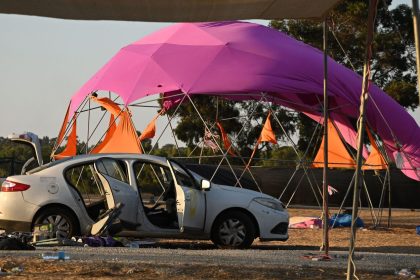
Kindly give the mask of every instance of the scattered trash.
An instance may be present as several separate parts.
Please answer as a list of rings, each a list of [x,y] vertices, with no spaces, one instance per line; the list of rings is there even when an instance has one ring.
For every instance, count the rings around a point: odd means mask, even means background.
[[[353,215],[344,213],[342,214],[335,214],[331,216],[329,225],[334,228],[335,227],[351,227],[352,217],[352,216]],[[363,220],[359,217],[357,217],[355,223],[356,223],[356,227],[363,228],[364,228],[364,224]]]
[[[396,275],[406,277],[412,278],[416,278],[416,275],[411,272],[407,269],[402,269],[396,273]]]
[[[11,237],[7,237],[0,240],[0,250],[35,250],[35,247],[32,246],[25,243],[18,239]]]
[[[134,248],[139,248],[143,246],[152,245],[156,243],[155,241],[138,240],[135,240],[130,242],[124,245],[127,247]]]
[[[54,225],[52,224],[43,224],[41,225],[36,225],[34,226],[33,237],[33,242],[35,243],[46,239],[50,239],[54,237]]]
[[[70,258],[69,254],[68,256],[64,251],[60,251],[56,252],[48,252],[42,253],[42,258],[45,260],[69,260]]]
[[[289,227],[289,228],[300,229],[306,229],[310,228],[313,229],[317,229],[322,228],[322,221],[320,218],[316,217],[306,217],[296,216],[290,218]]]
[[[83,244],[87,245],[90,247],[124,247],[124,245],[119,241],[110,236],[106,237],[94,236],[90,236],[92,237],[84,237],[82,238]]]
[[[9,274],[9,273],[4,270],[1,268],[0,269],[0,276],[5,276]]]
[[[320,254],[316,254],[310,253],[308,254],[303,256],[304,259],[307,259],[313,261],[330,261],[332,258],[328,255]]]
[[[10,270],[11,273],[14,274],[19,274],[23,272],[25,270],[20,266],[16,267],[15,267]]]
[[[338,193],[338,190],[329,185],[328,186],[328,194],[331,196],[336,193]]]
[[[8,234],[4,231],[3,233],[0,233],[0,240],[8,238],[14,238],[21,241],[21,242],[26,244],[30,242],[32,239],[32,233],[30,232],[13,232]]]
[[[61,238],[53,238],[49,239],[45,239],[34,243],[35,246],[40,247],[45,247],[64,246],[84,246],[84,245],[81,241],[79,242],[75,240],[71,239]]]

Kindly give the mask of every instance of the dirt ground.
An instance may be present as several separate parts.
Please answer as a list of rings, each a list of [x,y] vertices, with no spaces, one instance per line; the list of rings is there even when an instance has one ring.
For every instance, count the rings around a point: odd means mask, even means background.
[[[0,259],[0,267],[11,273],[12,269],[18,267],[24,268],[22,272],[2,276],[0,271],[0,278],[35,279],[57,279],[58,277],[68,279],[140,279],[278,279],[345,279],[345,271],[338,269],[296,266],[287,268],[267,268],[256,271],[252,266],[204,265],[177,265],[104,261],[78,261],[72,260],[63,262],[55,261],[45,261],[38,257],[15,257],[7,256]],[[366,229],[358,229],[357,234],[357,251],[408,254],[420,254],[420,236],[416,234],[415,227],[420,224],[420,211],[400,210],[393,210],[392,228],[381,227],[376,229],[368,228],[372,225],[370,213],[365,210],[360,214],[366,225]],[[290,229],[290,239],[286,242],[260,242],[256,240],[252,249],[271,250],[281,249],[304,250],[319,249],[322,239],[322,229]],[[211,242],[205,241],[173,240],[157,240],[156,247],[176,249],[178,248],[200,250],[215,249]],[[346,228],[339,228],[330,230],[330,244],[331,250],[347,251],[350,230]],[[358,279],[408,279],[408,278],[389,273],[358,271]],[[319,210],[289,209],[291,216],[320,216]],[[417,278],[420,278],[420,271],[417,271]],[[383,223],[386,225],[386,216]]]
[[[388,253],[420,254],[420,235],[416,235],[416,226],[420,225],[420,210],[406,210],[392,209],[391,227],[387,228],[387,217],[384,212],[381,223],[378,227],[373,228],[372,216],[368,210],[364,209],[360,212],[360,216],[365,224],[365,228],[357,230],[356,239],[356,251]],[[255,240],[253,244],[253,248],[266,249],[285,249],[289,248],[294,250],[303,249],[307,250],[311,249],[315,250],[319,249],[322,243],[322,229],[289,229],[289,239],[285,242],[276,241],[262,242]],[[347,251],[349,246],[350,228],[334,228],[329,231],[329,243],[331,251]],[[310,209],[293,209],[289,209],[290,216],[297,216],[318,217],[322,214],[320,210]],[[194,242],[185,240],[161,240],[161,246],[174,248],[183,244],[187,243],[193,246]],[[199,243],[201,247],[207,243],[209,247],[213,246],[211,242],[201,241]],[[336,212],[333,208],[330,213]]]
[[[420,211],[402,210],[392,210],[391,228],[387,228],[387,213],[384,213],[381,225],[375,229],[373,227],[372,216],[368,210],[364,209],[359,214],[365,224],[365,228],[357,230],[356,239],[357,251],[391,253],[420,254],[420,236],[416,234],[416,226],[420,225]],[[290,229],[289,232],[290,239],[283,245],[290,246],[299,246],[303,247],[308,246],[312,246],[319,247],[322,243],[322,230],[312,230]],[[329,239],[331,250],[348,250],[350,232],[350,228],[335,228],[330,230],[329,235]],[[289,209],[290,216],[318,216],[322,214],[318,210]],[[332,213],[335,213],[333,209]]]
[[[4,258],[0,263],[6,269],[18,266],[24,267],[24,272],[12,274],[4,278],[23,279],[40,279],[38,280],[51,279],[99,279],[103,280],[110,279],[262,279],[309,279],[345,279],[345,274],[341,269],[301,267],[283,268],[267,268],[257,271],[251,267],[213,266],[215,265],[198,266],[145,264],[127,264],[119,262],[118,263],[107,261],[88,261],[83,263],[72,261],[61,262],[53,261],[44,261],[37,258]],[[360,279],[408,279],[393,274],[358,272],[357,275]]]

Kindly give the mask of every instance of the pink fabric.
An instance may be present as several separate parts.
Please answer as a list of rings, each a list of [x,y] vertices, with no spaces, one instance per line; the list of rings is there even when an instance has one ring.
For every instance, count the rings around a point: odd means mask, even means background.
[[[152,34],[123,48],[74,94],[71,102],[73,111],[89,93],[99,90],[108,90],[117,93],[128,104],[148,95],[160,93],[210,94],[219,95],[235,100],[260,99],[252,94],[266,93],[269,101],[300,111],[304,111],[316,114],[322,111],[321,101],[323,94],[323,54],[318,50],[273,29],[264,26],[242,22],[217,22],[215,23],[189,23],[175,24]],[[370,85],[370,97],[367,103],[366,113],[369,126],[380,136],[389,152],[401,151],[414,168],[420,168],[420,129],[416,122],[402,107],[375,85]],[[359,112],[360,96],[363,79],[357,74],[329,58],[328,62],[329,76],[329,101],[331,112],[345,119],[357,119]],[[411,170],[403,169],[404,174],[408,174]]]
[[[322,228],[322,221],[320,218],[310,217],[292,217],[289,224],[289,228],[302,229],[306,229],[310,228],[313,229],[317,229]]]

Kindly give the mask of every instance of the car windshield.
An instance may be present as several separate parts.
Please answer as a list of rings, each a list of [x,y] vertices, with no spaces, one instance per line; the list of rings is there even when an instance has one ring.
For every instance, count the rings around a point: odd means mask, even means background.
[[[201,180],[206,179],[200,175],[189,169],[188,170],[197,182],[201,182]]]

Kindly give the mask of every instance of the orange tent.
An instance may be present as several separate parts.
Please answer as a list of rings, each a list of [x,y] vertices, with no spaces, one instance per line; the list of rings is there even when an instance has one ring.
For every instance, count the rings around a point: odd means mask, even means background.
[[[343,143],[340,137],[331,120],[329,118],[328,123],[328,168],[355,168],[356,164],[354,160],[349,153]],[[312,165],[312,167],[319,168],[324,168],[324,140],[323,138],[320,147]]]
[[[374,140],[373,137],[368,128],[366,129],[372,148],[372,150],[361,169],[364,170],[380,170],[387,169],[387,164],[379,150],[379,149]]]
[[[92,95],[90,98],[95,102],[104,108],[111,114],[110,117],[108,129],[105,136],[104,140],[93,148],[90,152],[91,154],[95,154],[100,153],[100,152],[105,145],[109,142],[113,135],[116,129],[116,118],[118,118],[122,111],[120,107],[115,102],[110,99],[106,97],[99,98],[95,96]]]
[[[97,145],[89,152],[92,154],[96,154],[100,152],[105,145],[109,142],[113,135],[116,129],[116,124],[115,120],[114,115],[111,114],[109,122],[108,130],[103,141]]]
[[[156,132],[156,121],[158,117],[159,117],[161,113],[158,113],[147,126],[144,130],[139,137],[139,141],[143,141],[145,139],[150,139],[154,137]]]
[[[271,121],[270,120],[271,113],[270,111],[268,115],[260,136],[257,142],[257,145],[262,142],[270,142],[274,144],[278,144],[277,143],[276,137],[272,129]]]
[[[57,147],[54,148],[57,148],[61,144],[65,135],[66,130],[67,126],[67,123],[69,115],[70,108],[70,104],[69,104],[67,109],[66,114],[64,119],[60,130],[57,138],[56,143]]]
[[[272,129],[270,118],[271,114],[271,112],[269,112],[259,138],[258,139],[253,151],[251,155],[247,165],[246,168],[248,168],[257,149],[258,145],[262,142],[270,142],[274,144],[278,144],[277,143],[276,137]]]
[[[72,129],[68,137],[66,146],[63,151],[59,154],[52,156],[56,160],[62,159],[68,157],[75,156],[77,152],[77,136],[76,132],[77,128],[76,119],[76,115],[73,116],[74,121],[73,124]],[[59,137],[60,137],[63,127],[60,131]],[[61,136],[62,137],[65,135]]]
[[[97,103],[101,106],[103,107],[115,117],[116,117],[120,114],[122,110],[115,102],[110,99],[106,97],[103,97],[99,98],[95,96],[90,96],[91,100]]]
[[[231,142],[227,134],[222,126],[220,122],[217,121],[216,124],[221,132],[222,140],[224,144],[225,149],[227,150],[230,155],[235,156],[236,156],[233,149]]]
[[[131,116],[127,108],[126,110],[121,113],[119,117],[119,122],[112,135],[112,136],[103,146],[97,153],[142,153],[138,139],[136,130],[131,120]]]

